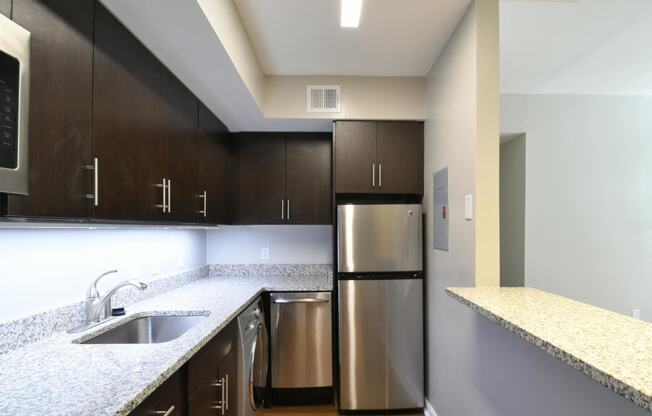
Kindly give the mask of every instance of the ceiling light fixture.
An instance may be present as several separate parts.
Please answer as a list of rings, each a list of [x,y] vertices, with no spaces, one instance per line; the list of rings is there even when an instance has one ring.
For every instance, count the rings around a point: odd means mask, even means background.
[[[363,0],[341,0],[341,27],[353,28],[357,28],[359,26],[362,4]]]

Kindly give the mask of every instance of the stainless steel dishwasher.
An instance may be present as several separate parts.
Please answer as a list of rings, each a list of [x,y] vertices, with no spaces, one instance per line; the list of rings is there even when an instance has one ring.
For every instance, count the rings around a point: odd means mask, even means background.
[[[292,293],[271,293],[271,341],[272,403],[279,405],[327,404],[333,402],[332,351],[332,317],[331,292],[292,292]]]

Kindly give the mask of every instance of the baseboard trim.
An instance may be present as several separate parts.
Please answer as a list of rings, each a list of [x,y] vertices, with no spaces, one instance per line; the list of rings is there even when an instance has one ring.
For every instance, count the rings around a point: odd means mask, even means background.
[[[428,400],[426,398],[425,402],[424,413],[425,416],[437,416],[437,414],[434,408]]]

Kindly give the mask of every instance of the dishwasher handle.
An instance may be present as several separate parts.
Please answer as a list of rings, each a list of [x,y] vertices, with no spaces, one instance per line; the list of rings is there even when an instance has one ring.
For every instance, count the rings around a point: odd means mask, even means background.
[[[323,304],[328,303],[331,301],[329,299],[309,298],[290,298],[288,299],[273,299],[273,303],[278,304],[285,304],[304,303]]]

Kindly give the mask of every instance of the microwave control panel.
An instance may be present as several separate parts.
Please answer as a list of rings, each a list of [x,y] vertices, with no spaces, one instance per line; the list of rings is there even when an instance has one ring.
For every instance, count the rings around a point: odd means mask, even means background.
[[[19,76],[19,64],[18,60],[11,56],[0,51],[0,168],[11,169],[16,169],[18,162],[18,98]]]

